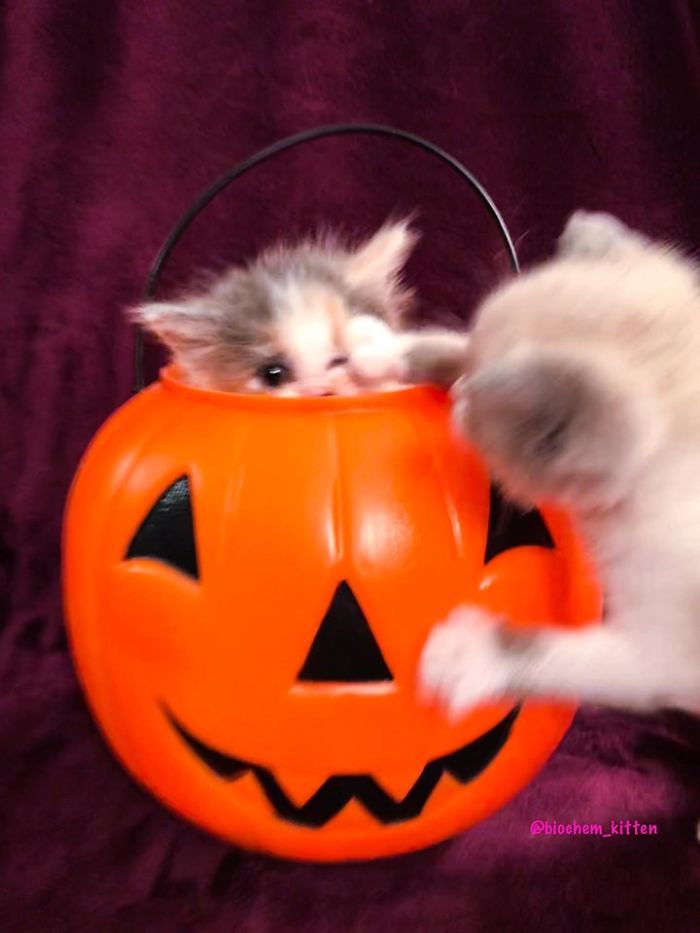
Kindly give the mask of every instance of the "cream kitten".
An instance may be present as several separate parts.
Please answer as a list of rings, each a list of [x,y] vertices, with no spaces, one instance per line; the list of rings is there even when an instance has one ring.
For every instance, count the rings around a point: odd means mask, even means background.
[[[466,374],[455,387],[455,423],[482,452],[504,491],[525,506],[549,499],[572,511],[597,565],[606,596],[606,623],[581,630],[510,631],[507,620],[474,605],[459,608],[430,635],[420,666],[421,686],[457,715],[476,704],[505,696],[558,698],[644,710],[674,706],[700,712],[700,277],[696,266],[673,249],[651,242],[605,214],[574,213],[561,237],[557,258],[497,289],[479,308],[465,362]]]
[[[158,337],[168,347],[184,378],[193,385],[226,391],[318,396],[353,393],[361,389],[391,388],[396,385],[397,371],[386,363],[394,358],[403,338],[399,332],[413,295],[401,282],[402,267],[418,237],[405,221],[387,224],[356,249],[347,248],[331,237],[306,241],[297,246],[282,246],[266,251],[247,266],[230,269],[207,288],[178,300],[149,303],[130,311],[131,319]]]

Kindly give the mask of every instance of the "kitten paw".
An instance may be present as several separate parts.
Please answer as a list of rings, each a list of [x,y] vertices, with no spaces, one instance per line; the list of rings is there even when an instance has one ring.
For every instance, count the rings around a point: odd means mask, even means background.
[[[402,345],[398,335],[382,320],[374,316],[361,314],[351,318],[346,325],[344,335],[349,361],[348,367],[353,377],[361,384],[372,385],[399,380],[401,376],[402,358]]]
[[[502,636],[502,620],[482,608],[465,605],[452,612],[448,619],[436,627],[428,638],[419,666],[419,689],[424,696],[433,698],[446,708],[451,717],[456,717],[477,704],[502,698],[513,685],[515,662],[508,654]]]
[[[350,367],[353,374],[358,380],[365,384],[376,384],[400,380],[402,375],[402,360],[398,342],[391,340],[386,340],[378,344],[362,346],[355,349],[350,358]]]

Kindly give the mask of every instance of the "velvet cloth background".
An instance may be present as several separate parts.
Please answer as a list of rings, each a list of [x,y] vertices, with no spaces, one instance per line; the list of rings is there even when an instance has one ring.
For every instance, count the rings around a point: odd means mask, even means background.
[[[23,0],[2,5],[0,106],[0,247],[2,278],[0,485],[2,629],[0,643],[0,928],[9,933],[28,931],[252,931],[434,931],[691,930],[700,925],[700,849],[691,836],[700,812],[700,728],[689,719],[584,711],[542,775],[507,808],[462,838],[419,854],[373,864],[321,867],[288,864],[235,851],[182,823],[139,789],[112,759],[87,714],[67,653],[59,596],[59,540],[62,505],[78,458],[101,421],[130,394],[132,337],[119,311],[138,296],[151,259],[170,226],[197,192],[242,156],[284,134],[323,122],[357,119],[384,121],[429,136],[464,160],[486,184],[504,213],[526,262],[544,256],[567,213],[578,205],[611,210],[651,233],[700,245],[700,56],[697,0],[463,0],[187,2],[183,0]],[[431,158],[391,142],[343,140],[317,143],[254,173],[231,189],[195,225],[173,258],[165,288],[173,287],[195,268],[249,257],[268,240],[327,220],[361,233],[391,213],[417,209],[425,237],[409,270],[423,297],[422,313],[467,315],[474,300],[506,268],[498,236],[473,195]],[[588,821],[629,818],[657,822],[657,838],[531,838],[527,826],[533,818]]]

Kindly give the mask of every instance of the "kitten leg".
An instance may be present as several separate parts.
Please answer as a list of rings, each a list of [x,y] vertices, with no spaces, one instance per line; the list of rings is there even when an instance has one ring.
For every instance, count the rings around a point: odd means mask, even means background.
[[[429,382],[448,388],[464,373],[469,337],[452,331],[433,329],[429,330],[398,332],[391,329],[382,319],[369,315],[358,315],[350,319],[346,327],[345,336],[351,370],[363,382],[374,383],[392,380],[415,383]]]
[[[470,340],[467,334],[442,330],[427,330],[402,334],[402,376],[405,381],[413,383],[430,383],[446,388],[453,386],[464,373],[467,367],[467,356]]]
[[[663,659],[657,649],[650,651],[613,618],[604,625],[572,631],[557,630],[550,627],[536,631],[508,628],[501,619],[478,607],[465,606],[455,610],[447,620],[434,629],[428,640],[420,663],[419,676],[422,692],[436,697],[455,716],[478,703],[508,696],[519,698],[531,697],[584,702],[641,710],[651,710],[667,705],[684,705],[700,693],[700,674],[678,659]]]

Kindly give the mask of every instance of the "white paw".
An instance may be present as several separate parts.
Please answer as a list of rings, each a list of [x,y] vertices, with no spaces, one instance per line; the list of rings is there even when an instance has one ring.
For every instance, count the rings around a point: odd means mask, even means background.
[[[402,360],[402,344],[399,337],[386,322],[376,316],[363,314],[351,317],[345,326],[344,339],[349,361],[349,369],[353,377],[363,384],[375,384],[399,379]]]
[[[361,382],[367,384],[374,384],[399,380],[401,376],[401,367],[402,359],[398,341],[390,340],[384,340],[375,344],[369,344],[358,347],[351,354],[349,364],[352,373]]]
[[[508,655],[499,636],[501,619],[478,607],[467,606],[454,610],[447,620],[437,625],[428,638],[419,666],[419,690],[423,695],[435,698],[454,718],[477,704],[502,698],[512,685],[515,671],[514,659]]]

